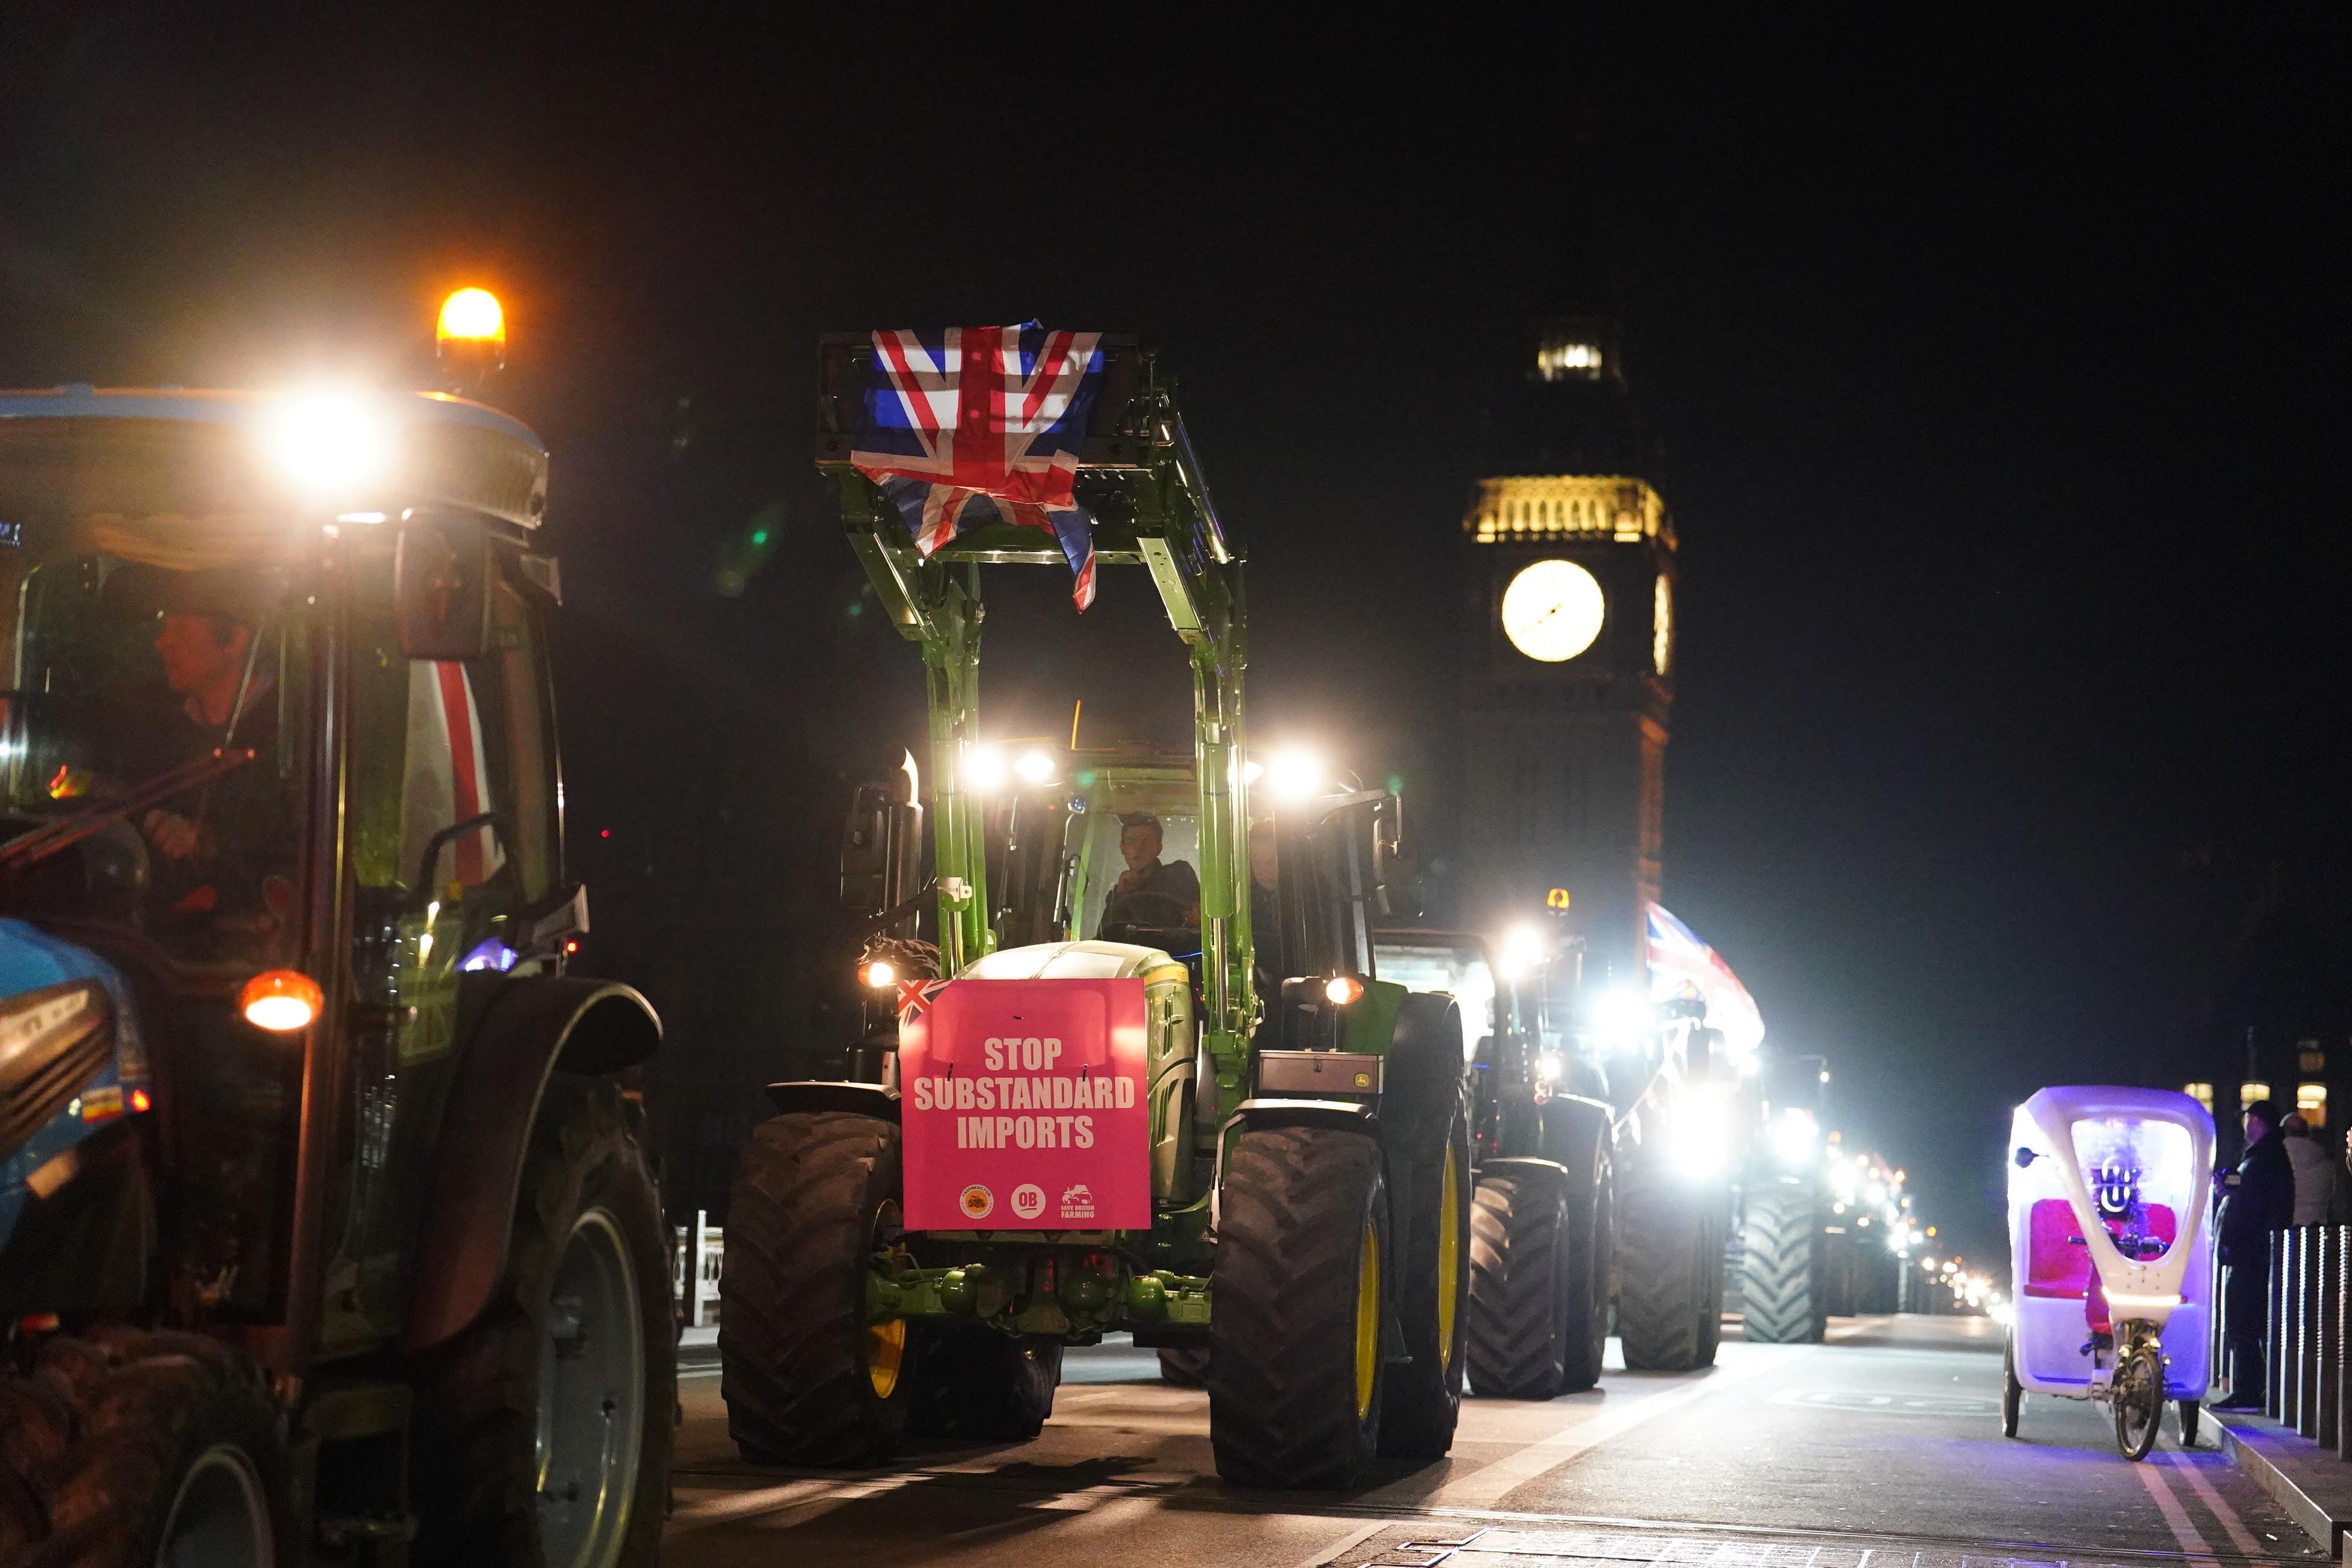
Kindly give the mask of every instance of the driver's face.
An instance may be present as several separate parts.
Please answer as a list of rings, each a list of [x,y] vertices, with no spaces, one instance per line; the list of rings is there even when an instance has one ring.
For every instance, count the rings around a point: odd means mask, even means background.
[[[154,641],[169,689],[183,696],[203,693],[224,679],[224,671],[240,669],[244,645],[248,635],[242,626],[233,626],[226,643],[216,637],[215,618],[207,615],[164,613]]]
[[[1122,832],[1119,843],[1121,855],[1129,869],[1140,871],[1150,866],[1159,857],[1163,842],[1161,831],[1152,826],[1139,826],[1128,828]]]

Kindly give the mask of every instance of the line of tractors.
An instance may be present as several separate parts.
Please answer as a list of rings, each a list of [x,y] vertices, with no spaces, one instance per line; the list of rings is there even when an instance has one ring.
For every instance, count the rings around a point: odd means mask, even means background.
[[[642,1563],[653,1561],[666,1513],[678,1331],[637,1072],[661,1042],[654,1008],[626,985],[566,973],[588,924],[587,890],[566,875],[547,628],[562,574],[541,540],[549,455],[529,428],[477,401],[446,395],[92,390],[0,394],[0,572],[6,574],[12,678],[0,718],[0,1564]],[[984,573],[1070,560],[1062,542],[1009,513],[999,523],[923,543],[852,455],[877,337],[821,344],[817,453],[840,530],[922,665],[931,700],[928,760],[859,787],[840,851],[865,1025],[835,1074],[770,1088],[726,1223],[719,1352],[730,1432],[756,1463],[847,1466],[887,1457],[903,1435],[1034,1436],[1051,1412],[1064,1349],[1124,1332],[1207,1390],[1216,1465],[1229,1480],[1285,1488],[1358,1485],[1381,1458],[1447,1451],[1464,1394],[1542,1400],[1594,1385],[1612,1327],[1630,1369],[1708,1364],[1727,1300],[1727,1258],[1749,1339],[1821,1333],[1820,1222],[1806,1141],[1818,1065],[1727,1052],[1702,1005],[1586,993],[1575,943],[1422,929],[1394,792],[1260,752],[1244,726],[1244,554],[1215,510],[1158,357],[1104,335],[1101,389],[1076,443],[1075,489],[1091,519],[1091,569],[1143,567],[1192,671],[1190,750],[1002,752],[983,738],[977,697]],[[947,993],[1133,1004],[1102,1062],[1133,1063],[1132,1118],[1102,1117],[1101,1167],[1133,1176],[1135,1215],[1088,1224],[1094,1194],[1060,1192],[1066,1224],[969,1184],[948,1226],[915,1216],[909,1154],[927,1153],[899,1067],[910,1024]],[[504,353],[496,302],[463,292],[441,321],[446,385],[475,389]],[[993,1155],[1076,1116],[963,1118]],[[1123,838],[1192,868],[1191,885],[1142,884]],[[1129,1106],[1085,1073],[1039,1104]],[[931,1040],[950,1085],[971,1041]]]

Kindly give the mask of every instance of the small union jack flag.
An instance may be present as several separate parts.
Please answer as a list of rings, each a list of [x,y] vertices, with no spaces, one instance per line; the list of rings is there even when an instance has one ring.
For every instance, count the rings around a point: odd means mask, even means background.
[[[1020,326],[878,331],[851,461],[888,496],[903,515],[916,547],[926,557],[963,532],[1001,521],[1055,533],[1075,574],[1074,603],[1084,612],[1097,593],[1091,519],[1075,499],[1073,484],[1103,364],[1097,332],[1049,331],[1032,322]]]
[[[898,982],[899,996],[898,1009],[899,1019],[902,1024],[920,1016],[929,1010],[935,996],[951,982],[942,979],[918,980]]]

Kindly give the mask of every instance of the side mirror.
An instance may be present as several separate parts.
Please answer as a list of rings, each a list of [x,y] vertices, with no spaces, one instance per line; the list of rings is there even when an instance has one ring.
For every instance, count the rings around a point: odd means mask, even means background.
[[[491,585],[496,569],[490,534],[479,518],[463,515],[419,515],[400,525],[394,564],[394,611],[403,656],[416,660],[463,661],[485,657],[491,645]]]
[[[896,907],[911,894],[920,855],[923,807],[911,799],[912,783],[904,773],[857,785],[844,831],[839,858],[839,899],[844,912],[869,920]]]
[[[2030,1166],[2038,1156],[2034,1150],[2020,1145],[2014,1152],[2013,1160],[2018,1168],[2024,1169]]]

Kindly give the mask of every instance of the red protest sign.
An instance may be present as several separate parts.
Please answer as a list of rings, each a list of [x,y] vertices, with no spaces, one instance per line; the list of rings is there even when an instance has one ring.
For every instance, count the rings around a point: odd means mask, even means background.
[[[1140,979],[961,980],[947,984],[901,1017],[899,1058],[907,1226],[917,1230],[1147,1228],[1150,1223],[1145,989]]]

